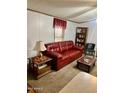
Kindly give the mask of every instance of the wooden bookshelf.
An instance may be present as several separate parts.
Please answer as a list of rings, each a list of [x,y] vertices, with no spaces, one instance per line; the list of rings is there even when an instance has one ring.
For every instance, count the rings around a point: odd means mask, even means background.
[[[76,30],[75,44],[77,46],[85,48],[84,47],[86,42],[86,38],[88,29],[87,27],[77,27]]]

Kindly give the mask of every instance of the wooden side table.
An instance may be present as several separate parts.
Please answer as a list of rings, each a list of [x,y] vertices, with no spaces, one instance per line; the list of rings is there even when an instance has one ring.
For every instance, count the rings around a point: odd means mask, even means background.
[[[93,58],[87,57],[83,56],[85,57],[81,57],[78,61],[77,59],[77,67],[80,69],[89,73],[91,70],[95,65],[96,58],[94,56]]]
[[[36,78],[37,79],[38,79],[43,76],[50,72],[51,72],[51,65],[52,59],[46,56],[41,56],[43,57],[38,56],[34,56],[36,57],[31,58],[31,64],[30,62],[31,70],[31,71]]]

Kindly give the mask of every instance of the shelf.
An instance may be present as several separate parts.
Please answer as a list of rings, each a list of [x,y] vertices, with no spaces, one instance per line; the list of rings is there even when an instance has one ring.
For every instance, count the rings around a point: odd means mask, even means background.
[[[82,42],[78,42],[80,41],[76,42],[77,43],[84,43],[84,41]]]
[[[51,67],[49,66],[45,67],[45,68],[38,70],[37,80],[38,79],[43,76],[50,72],[51,72]]]
[[[48,66],[47,64],[42,64],[44,65],[38,66],[38,69],[42,69]]]
[[[44,73],[37,76],[37,80],[38,79],[43,76],[51,72],[52,71],[48,71],[44,72]]]
[[[76,45],[80,47],[85,46],[85,44],[87,33],[88,28],[86,27],[78,27],[76,28],[76,32],[75,45]]]
[[[39,63],[37,62],[35,62],[35,64],[40,65],[52,60],[51,58],[46,59],[48,60],[44,60]]]
[[[40,69],[39,68],[37,72],[39,72],[36,74],[39,74],[37,75],[42,74],[48,70],[50,70],[50,68],[52,67],[48,66],[47,67]]]

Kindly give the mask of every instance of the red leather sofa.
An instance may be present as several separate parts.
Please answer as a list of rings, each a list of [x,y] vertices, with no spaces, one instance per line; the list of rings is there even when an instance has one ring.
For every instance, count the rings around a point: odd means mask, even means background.
[[[71,62],[82,56],[83,51],[84,50],[74,45],[73,41],[63,41],[61,42],[57,42],[45,44],[47,50],[45,51],[45,55],[46,55],[53,58],[54,61],[51,63],[52,67],[52,69],[57,70],[58,70]]]

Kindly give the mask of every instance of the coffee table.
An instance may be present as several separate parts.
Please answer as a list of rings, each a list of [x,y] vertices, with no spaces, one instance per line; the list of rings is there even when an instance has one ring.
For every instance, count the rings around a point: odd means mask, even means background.
[[[97,57],[91,57],[93,58],[86,56],[82,57],[77,60],[77,68],[78,68],[89,73],[94,66],[95,66],[96,58]]]

